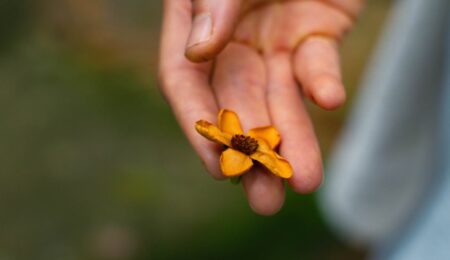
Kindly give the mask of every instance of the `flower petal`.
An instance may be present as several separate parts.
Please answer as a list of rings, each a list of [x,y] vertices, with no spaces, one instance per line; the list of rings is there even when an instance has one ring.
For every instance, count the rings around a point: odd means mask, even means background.
[[[281,140],[281,137],[278,131],[272,126],[267,126],[265,127],[260,127],[249,130],[248,135],[254,138],[259,138],[264,140],[269,146],[272,150],[276,148],[279,144]]]
[[[292,167],[290,166],[289,162],[282,158],[270,153],[263,153],[259,151],[258,151],[251,155],[251,158],[261,163],[267,168],[274,174],[282,178],[283,178],[287,179],[292,177],[293,173]]]
[[[252,167],[253,163],[250,157],[236,150],[232,149],[226,149],[222,154],[220,160],[221,169],[224,175],[230,177],[238,176],[243,174],[247,171]]]
[[[221,109],[218,115],[218,125],[221,130],[226,133],[233,135],[239,134],[243,134],[243,132],[238,115],[234,112],[226,109]]]
[[[206,138],[217,143],[222,144],[227,146],[231,146],[231,135],[224,133],[218,128],[209,122],[208,122],[204,120],[199,120],[198,122],[197,120],[195,127],[198,133],[205,137]]]
[[[292,177],[293,171],[291,166],[288,161],[283,158],[275,152],[271,150],[269,146],[265,141],[261,139],[257,139],[259,145],[257,151],[249,156],[253,159],[261,163],[267,168],[274,174],[282,178],[288,179]]]

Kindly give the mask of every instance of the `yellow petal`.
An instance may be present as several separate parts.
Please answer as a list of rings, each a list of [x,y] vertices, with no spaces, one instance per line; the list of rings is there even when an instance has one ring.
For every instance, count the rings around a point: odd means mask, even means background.
[[[227,146],[231,146],[231,135],[224,133],[218,128],[212,124],[204,120],[199,120],[198,122],[197,120],[195,127],[198,133],[205,137],[206,138],[217,143],[222,144]]]
[[[220,129],[224,132],[232,135],[239,134],[243,134],[243,131],[241,127],[240,122],[238,115],[234,112],[229,110],[223,109],[221,109],[218,115],[218,125]]]
[[[276,148],[279,144],[281,140],[280,134],[278,132],[274,127],[270,126],[265,126],[267,127],[260,127],[251,129],[248,133],[248,135],[254,138],[261,139],[263,139],[269,146],[272,150]]]
[[[252,167],[253,163],[250,157],[245,154],[233,149],[226,149],[222,154],[220,160],[221,169],[224,175],[230,177],[238,176],[243,174],[247,171]]]
[[[274,174],[282,178],[288,179],[292,177],[293,171],[291,166],[288,161],[281,157],[277,153],[270,149],[269,145],[263,140],[258,139],[258,143],[259,145],[257,151],[249,156],[253,159],[261,163],[267,168]]]

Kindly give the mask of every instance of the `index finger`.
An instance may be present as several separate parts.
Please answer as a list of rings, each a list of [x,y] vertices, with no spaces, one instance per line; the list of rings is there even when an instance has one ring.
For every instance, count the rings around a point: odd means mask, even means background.
[[[218,146],[203,138],[196,132],[194,127],[197,120],[202,119],[215,122],[218,109],[214,96],[209,86],[208,77],[211,67],[211,63],[201,64],[194,64],[187,60],[184,55],[184,49],[191,25],[191,2],[188,0],[166,0],[164,3],[164,17],[162,30],[160,56],[160,78],[161,90],[169,103],[183,131],[191,144],[200,157],[207,169],[215,179],[219,179],[223,178],[219,167]]]

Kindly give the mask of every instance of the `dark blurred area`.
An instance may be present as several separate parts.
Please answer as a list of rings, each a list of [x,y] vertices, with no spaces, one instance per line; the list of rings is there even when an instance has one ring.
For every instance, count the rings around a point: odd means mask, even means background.
[[[0,0],[0,259],[228,259],[232,258],[267,259],[362,259],[365,255],[365,249],[349,248],[338,240],[323,222],[314,202],[314,195],[302,196],[289,192],[283,210],[274,217],[260,217],[251,212],[240,187],[212,180],[206,173],[178,127],[170,111],[157,90],[156,73],[161,12],[161,2],[149,0]],[[349,101],[345,107],[335,112],[329,112],[310,106],[324,154],[328,153],[351,106],[353,93],[381,28],[389,6],[389,1],[371,0],[357,26],[345,41],[342,48],[344,79],[349,92]]]

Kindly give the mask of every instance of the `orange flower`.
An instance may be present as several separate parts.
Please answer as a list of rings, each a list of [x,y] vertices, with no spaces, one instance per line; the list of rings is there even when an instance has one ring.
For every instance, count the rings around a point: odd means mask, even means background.
[[[204,120],[197,121],[195,127],[198,133],[210,140],[223,145],[227,147],[221,155],[220,161],[221,169],[224,175],[230,177],[240,176],[249,170],[253,165],[253,160],[260,162],[262,164],[274,174],[279,177],[287,179],[292,176],[292,168],[287,160],[284,159],[274,151],[281,141],[280,135],[274,127],[270,126],[253,128],[244,136],[237,113],[223,109],[219,112],[218,119],[218,127]]]

